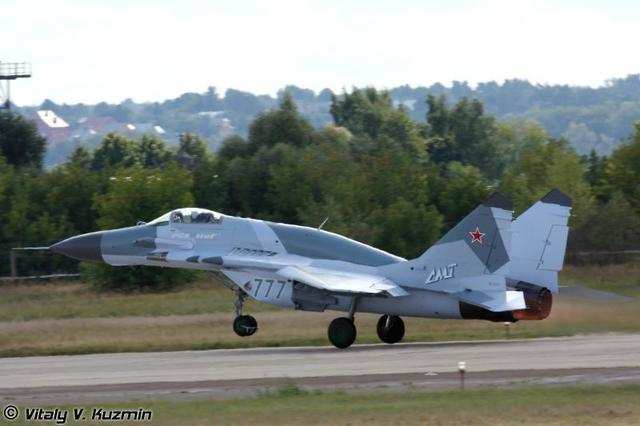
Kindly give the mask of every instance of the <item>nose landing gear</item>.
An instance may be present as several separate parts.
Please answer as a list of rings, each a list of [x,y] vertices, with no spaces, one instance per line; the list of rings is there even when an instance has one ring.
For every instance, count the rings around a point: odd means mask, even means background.
[[[381,341],[391,344],[396,343],[401,341],[405,332],[404,321],[398,316],[385,314],[381,316],[377,324],[377,333]]]
[[[258,327],[256,319],[252,316],[248,315],[242,315],[243,302],[247,296],[241,289],[236,289],[236,296],[235,307],[236,317],[233,323],[233,330],[238,336],[245,337],[253,335],[257,331]]]
[[[233,325],[233,330],[238,336],[245,337],[253,335],[257,330],[258,327],[256,319],[252,316],[248,315],[240,315],[235,318]]]

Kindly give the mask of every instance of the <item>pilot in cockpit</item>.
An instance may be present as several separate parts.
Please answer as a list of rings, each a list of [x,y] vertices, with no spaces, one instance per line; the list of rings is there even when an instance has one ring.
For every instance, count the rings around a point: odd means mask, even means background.
[[[171,222],[176,223],[182,223],[184,222],[184,218],[183,214],[179,211],[173,211],[171,215]]]
[[[220,224],[223,216],[218,213],[206,209],[186,208],[182,208],[184,209],[175,210],[160,217],[148,223],[151,225],[156,225],[169,223],[180,224]]]
[[[214,223],[214,217],[212,213],[208,212],[204,212],[198,213],[195,211],[193,212],[192,213],[192,223]]]

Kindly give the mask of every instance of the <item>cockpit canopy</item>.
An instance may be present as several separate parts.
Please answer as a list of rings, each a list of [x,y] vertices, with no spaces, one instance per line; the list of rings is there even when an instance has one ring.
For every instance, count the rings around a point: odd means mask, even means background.
[[[170,223],[173,224],[218,224],[222,222],[222,214],[206,209],[188,207],[174,210],[163,215],[155,219],[148,224],[153,225],[162,225]]]

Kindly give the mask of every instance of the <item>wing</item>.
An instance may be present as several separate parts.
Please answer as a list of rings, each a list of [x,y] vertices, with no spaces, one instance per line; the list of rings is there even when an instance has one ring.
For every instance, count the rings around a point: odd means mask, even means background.
[[[383,277],[369,274],[346,272],[309,267],[293,266],[287,266],[278,270],[276,273],[285,278],[308,285],[312,287],[329,291],[335,293],[342,293],[399,297],[409,295],[406,291],[388,279]]]

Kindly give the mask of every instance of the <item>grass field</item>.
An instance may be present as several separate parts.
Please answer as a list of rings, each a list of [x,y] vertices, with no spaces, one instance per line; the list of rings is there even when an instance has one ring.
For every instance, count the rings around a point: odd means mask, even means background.
[[[233,293],[218,284],[203,281],[174,292],[159,294],[97,294],[82,282],[54,282],[46,284],[36,283],[0,284],[0,356],[12,356],[130,351],[137,351],[328,344],[325,331],[328,323],[339,314],[334,312],[310,313],[283,310],[249,301],[244,308],[258,319],[261,330],[250,338],[238,338],[231,330],[233,315]],[[640,332],[640,301],[608,304],[560,299],[556,302],[550,318],[540,322],[523,321],[509,326],[488,322],[406,318],[407,331],[406,341],[419,341],[512,338],[567,335],[608,331],[627,332]],[[580,283],[595,288],[636,296],[640,287],[640,263],[622,265],[569,267],[562,274],[565,283]],[[375,327],[377,315],[359,314],[356,318],[359,343],[378,342]]]
[[[603,385],[564,387],[536,387],[423,392],[425,391],[349,393],[337,391],[325,393],[315,392],[306,392],[294,387],[284,388],[278,391],[252,398],[229,400],[161,401],[97,405],[112,409],[136,409],[140,407],[153,410],[153,424],[178,424],[201,425],[219,424],[268,425],[292,424],[371,425],[437,425],[441,424],[480,425],[510,424],[525,425],[634,425],[640,423],[640,385],[611,386]],[[91,414],[91,407],[85,407],[85,411]]]

